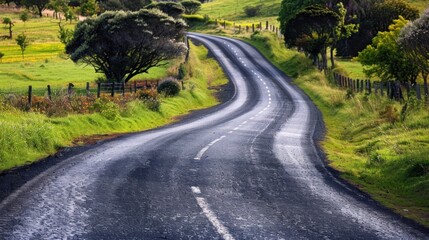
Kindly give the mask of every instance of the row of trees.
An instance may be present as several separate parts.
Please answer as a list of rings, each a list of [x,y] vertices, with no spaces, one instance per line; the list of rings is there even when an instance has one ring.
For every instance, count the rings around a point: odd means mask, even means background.
[[[427,44],[429,37],[427,12],[417,20],[419,15],[418,10],[411,7],[402,0],[383,0],[379,1],[369,0],[304,0],[300,1],[290,0],[283,0],[279,18],[281,25],[281,30],[285,37],[285,42],[288,47],[295,47],[305,53],[317,63],[325,68],[327,67],[327,49],[331,50],[331,65],[334,66],[334,60],[333,53],[336,48],[337,55],[351,57],[359,55],[357,58],[366,68],[365,72],[369,75],[377,75],[383,79],[396,80],[415,82],[420,72],[426,80],[428,75],[428,51]],[[409,19],[416,21],[408,23]]]
[[[345,57],[353,57],[358,55],[358,52],[362,51],[372,40],[378,32],[388,30],[388,27],[393,21],[401,16],[409,20],[413,20],[419,17],[419,13],[418,9],[411,7],[408,3],[403,0],[302,0],[298,1],[294,0],[283,0],[279,17],[282,33],[284,33],[287,22],[294,17],[301,11],[307,7],[314,5],[320,5],[334,11],[341,2],[347,11],[344,20],[345,24],[354,24],[358,27],[358,31],[354,32],[350,37],[339,40],[334,46],[337,50],[337,55]]]

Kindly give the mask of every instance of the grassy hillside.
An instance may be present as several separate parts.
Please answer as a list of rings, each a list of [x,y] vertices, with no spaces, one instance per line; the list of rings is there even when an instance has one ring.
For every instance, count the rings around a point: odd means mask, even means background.
[[[248,22],[252,22],[267,21],[274,23],[277,19],[281,6],[281,0],[270,0],[266,1],[256,0],[248,0],[244,1],[232,0],[214,0],[211,2],[203,3],[201,11],[197,13],[203,15],[207,14],[212,18],[224,19],[237,22],[237,23]],[[245,15],[243,8],[247,6],[254,6],[262,4],[261,12],[260,15],[255,17],[249,18]],[[421,11],[427,8],[429,4],[427,0],[407,0],[411,5],[417,8]]]
[[[30,43],[25,52],[24,60],[21,55],[21,51],[14,39],[0,39],[0,52],[5,54],[0,63],[0,93],[23,93],[28,89],[28,85],[32,85],[35,92],[43,94],[48,84],[54,89],[60,89],[66,87],[69,83],[73,83],[76,87],[83,88],[87,82],[92,82],[103,75],[95,73],[94,69],[90,66],[82,65],[78,65],[73,62],[64,55],[64,45],[58,41],[59,20],[45,17],[41,18],[33,17],[25,23],[19,20],[19,13],[0,8],[0,13],[1,17],[8,17],[12,19],[14,23],[13,31],[14,37],[23,32],[27,35]],[[142,74],[135,77],[135,79],[158,79],[166,77],[169,66],[152,68],[148,74]],[[8,30],[3,24],[0,28],[0,36],[8,35]],[[74,28],[76,22],[65,24],[66,28]]]

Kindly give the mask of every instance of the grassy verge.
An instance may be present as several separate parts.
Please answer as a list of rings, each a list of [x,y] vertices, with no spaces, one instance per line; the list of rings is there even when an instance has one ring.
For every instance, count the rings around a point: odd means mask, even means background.
[[[173,122],[176,117],[197,109],[206,108],[218,104],[217,100],[213,95],[213,90],[209,90],[209,86],[218,86],[226,83],[226,79],[219,65],[212,59],[207,58],[207,51],[204,47],[191,45],[191,50],[190,60],[187,65],[189,77],[186,81],[186,90],[182,91],[175,97],[161,99],[162,103],[159,111],[151,111],[141,101],[135,101],[128,103],[126,108],[110,107],[108,112],[83,115],[71,115],[60,118],[49,118],[44,115],[36,113],[27,113],[4,107],[0,108],[0,171],[27,164],[54,153],[58,148],[72,145],[74,139],[89,135],[133,132],[153,128]]]
[[[371,95],[358,94],[354,95],[347,95],[345,91],[332,87],[327,78],[313,67],[308,59],[300,53],[284,48],[282,43],[268,33],[258,34],[247,40],[259,49],[265,56],[286,73],[295,79],[294,82],[308,94],[322,112],[327,129],[326,137],[322,144],[330,165],[341,172],[341,176],[369,194],[375,199],[391,209],[424,225],[429,227],[429,147],[429,109],[414,99],[409,99],[406,111],[404,105]]]

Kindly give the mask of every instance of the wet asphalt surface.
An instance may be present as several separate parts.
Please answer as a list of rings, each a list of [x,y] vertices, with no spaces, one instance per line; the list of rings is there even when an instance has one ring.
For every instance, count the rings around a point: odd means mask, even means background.
[[[324,239],[429,239],[428,230],[402,218],[377,204],[365,195],[337,178],[336,173],[327,167],[317,143],[323,136],[323,124],[320,113],[302,91],[292,84],[290,79],[271,65],[254,48],[238,40],[190,33],[191,40],[209,47],[211,55],[218,59],[231,81],[231,87],[224,90],[227,100],[221,105],[207,110],[195,112],[178,123],[154,130],[124,136],[89,146],[65,150],[59,155],[32,166],[0,175],[0,239]]]

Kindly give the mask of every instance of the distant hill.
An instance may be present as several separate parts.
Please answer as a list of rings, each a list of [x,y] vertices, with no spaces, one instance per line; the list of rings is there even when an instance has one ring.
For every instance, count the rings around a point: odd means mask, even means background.
[[[199,14],[203,15],[207,14],[212,18],[216,18],[236,21],[253,20],[275,20],[277,17],[280,10],[281,0],[267,0],[263,1],[259,0],[212,0],[214,1],[202,4],[202,8]],[[257,5],[262,5],[260,14],[256,17],[252,17],[250,18],[246,16],[243,9],[247,6],[255,6]],[[407,0],[411,5],[417,8],[423,12],[429,5],[429,0]]]

